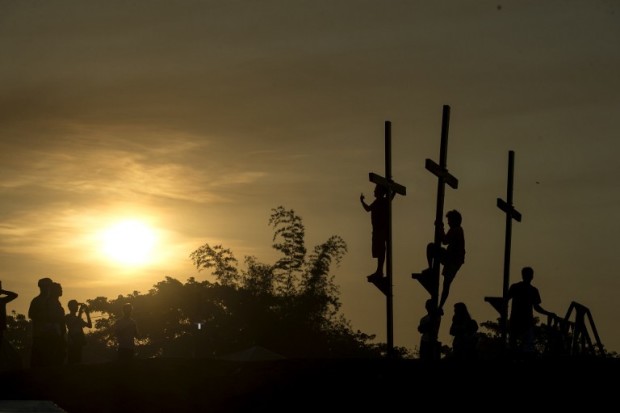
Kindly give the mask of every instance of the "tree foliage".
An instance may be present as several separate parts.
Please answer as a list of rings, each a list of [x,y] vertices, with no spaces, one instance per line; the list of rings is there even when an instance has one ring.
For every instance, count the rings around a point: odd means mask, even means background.
[[[261,344],[291,356],[317,356],[354,355],[360,352],[380,352],[376,346],[367,344],[375,337],[352,331],[348,322],[339,312],[341,306],[338,289],[331,272],[333,265],[338,266],[347,250],[346,242],[340,236],[331,236],[323,243],[315,247],[308,256],[305,244],[305,228],[301,218],[293,211],[280,206],[272,210],[269,224],[274,230],[272,247],[281,253],[281,257],[272,265],[259,262],[255,256],[244,257],[245,269],[237,268],[238,261],[231,252],[220,245],[212,247],[207,243],[189,255],[199,270],[210,269],[217,282],[209,287],[213,291],[227,287],[227,296],[223,296],[217,301],[230,312],[221,313],[235,329],[236,343],[240,347],[254,344]]]

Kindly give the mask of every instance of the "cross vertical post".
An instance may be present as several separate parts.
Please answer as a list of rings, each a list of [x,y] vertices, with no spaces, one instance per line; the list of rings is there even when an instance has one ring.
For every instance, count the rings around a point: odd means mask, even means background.
[[[447,159],[448,137],[450,117],[450,106],[444,104],[442,115],[442,122],[439,165],[430,159],[426,159],[425,168],[438,177],[435,223],[433,246],[436,252],[441,248],[441,244],[443,232],[439,224],[443,222],[443,214],[445,195],[445,183],[454,189],[458,189],[458,179],[451,175],[447,169]],[[433,259],[433,262],[430,276],[417,273],[412,274],[412,278],[417,279],[430,294],[434,309],[436,314],[438,311],[440,259]],[[437,343],[437,338],[438,330],[434,334],[434,339]]]
[[[512,227],[512,219],[521,222],[522,215],[513,207],[514,158],[514,151],[510,150],[509,155],[506,202],[497,197],[497,206],[506,213],[505,234],[505,242],[504,257],[503,274],[502,297],[485,297],[485,301],[489,302],[500,314],[500,325],[502,344],[505,347],[507,338],[507,319],[508,301],[507,299],[510,282],[510,266]]]
[[[435,224],[443,221],[443,212],[445,196],[445,183],[448,183],[448,179],[449,175],[447,169],[447,155],[448,137],[450,117],[450,107],[446,105],[443,106],[442,120],[439,169],[435,168],[437,165],[427,158],[427,169],[434,173],[438,176]],[[435,280],[434,291],[432,295],[434,306],[436,309],[438,305],[439,289],[439,270],[440,262],[436,258],[433,262],[433,273],[436,275]],[[438,225],[435,225],[434,240],[435,248],[438,250],[441,246],[441,241],[442,231]],[[452,187],[457,188],[458,182],[457,180]]]
[[[394,194],[406,195],[406,187],[396,183],[392,180],[391,169],[391,121],[385,121],[385,178],[371,172],[369,175],[369,181],[386,188],[388,202],[387,215],[387,225],[386,258],[385,264],[386,266],[386,277],[379,280],[374,278],[369,280],[386,295],[387,333],[387,337],[388,357],[394,357],[393,330],[393,304],[392,265],[392,199]]]
[[[393,357],[393,303],[392,264],[392,190],[388,185],[387,189],[388,207],[388,231],[386,246],[386,273],[388,284],[388,291],[386,296],[387,334],[387,340],[388,356]],[[385,177],[390,181],[392,177],[391,168],[391,122],[387,121],[385,124]]]

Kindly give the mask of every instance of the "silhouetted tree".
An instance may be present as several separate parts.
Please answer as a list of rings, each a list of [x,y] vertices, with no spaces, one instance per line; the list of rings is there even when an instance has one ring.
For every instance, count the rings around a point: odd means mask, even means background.
[[[348,322],[339,312],[341,306],[338,289],[330,272],[333,263],[338,265],[347,250],[346,242],[339,236],[332,236],[325,242],[315,247],[308,257],[305,243],[305,228],[300,217],[293,211],[280,206],[272,210],[269,224],[274,230],[272,247],[283,254],[273,265],[260,263],[255,257],[245,257],[246,270],[237,269],[237,260],[230,251],[219,245],[212,247],[207,243],[189,255],[198,269],[211,269],[217,284],[234,290],[234,302],[227,302],[226,307],[238,310],[230,318],[237,316],[238,329],[236,335],[240,337],[247,333],[246,340],[272,347],[286,354],[298,356],[305,355],[333,355],[337,353],[365,350],[379,351],[367,343],[375,337],[352,332]]]
[[[4,334],[4,338],[9,342],[17,356],[21,365],[29,365],[30,358],[31,338],[31,328],[30,323],[24,314],[18,314],[13,310],[11,314],[7,314],[7,329]]]

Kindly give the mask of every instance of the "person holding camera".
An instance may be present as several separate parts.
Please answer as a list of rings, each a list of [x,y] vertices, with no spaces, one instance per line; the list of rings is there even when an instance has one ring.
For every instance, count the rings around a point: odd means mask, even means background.
[[[83,348],[86,344],[86,340],[83,328],[85,327],[92,328],[92,324],[89,310],[86,304],[80,303],[76,300],[70,300],[68,303],[69,312],[66,316],[67,336],[67,364],[78,364],[82,362],[82,352]],[[85,321],[83,315],[87,316]]]

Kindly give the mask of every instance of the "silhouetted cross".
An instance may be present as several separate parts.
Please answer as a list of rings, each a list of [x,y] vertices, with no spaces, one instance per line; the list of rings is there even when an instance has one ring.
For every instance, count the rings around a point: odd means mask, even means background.
[[[445,193],[445,183],[454,189],[458,189],[458,180],[447,171],[447,154],[450,108],[448,105],[443,105],[442,124],[440,151],[440,160],[439,165],[427,158],[425,164],[426,169],[433,173],[438,179],[436,209],[434,239],[433,251],[438,251],[441,247],[441,243],[443,236],[443,227],[439,224],[443,224],[443,213]],[[433,258],[431,272],[415,273],[412,274],[412,278],[417,279],[422,285],[431,295],[432,315],[436,318],[431,335],[433,341],[432,348],[437,349],[435,354],[432,357],[437,360],[439,359],[438,340],[438,335],[442,314],[438,310],[440,259]]]
[[[506,215],[504,266],[503,271],[503,280],[502,297],[485,297],[485,301],[490,303],[500,314],[500,327],[502,340],[502,344],[505,345],[507,336],[507,297],[510,279],[510,265],[511,243],[512,219],[521,222],[522,215],[513,207],[513,192],[514,170],[514,151],[509,151],[507,191],[507,201],[503,201],[501,198],[497,198],[497,205]]]
[[[458,180],[447,171],[447,157],[448,137],[450,114],[450,107],[444,104],[442,116],[442,125],[440,151],[440,163],[438,164],[429,159],[426,159],[425,168],[438,177],[434,241],[435,250],[439,250],[443,233],[441,228],[438,224],[443,222],[443,213],[445,193],[445,183],[454,189],[458,189]],[[439,284],[439,277],[440,263],[438,259],[434,259],[430,278],[417,273],[412,273],[412,278],[417,279],[430,294],[434,304],[434,308],[438,307]]]
[[[385,187],[387,191],[388,207],[388,230],[386,250],[386,277],[379,280],[373,279],[368,279],[386,295],[387,317],[387,343],[389,356],[393,356],[393,305],[392,282],[392,210],[391,205],[393,193],[399,194],[405,196],[407,188],[391,180],[391,121],[385,121],[385,177],[369,172],[369,180],[378,185]]]

